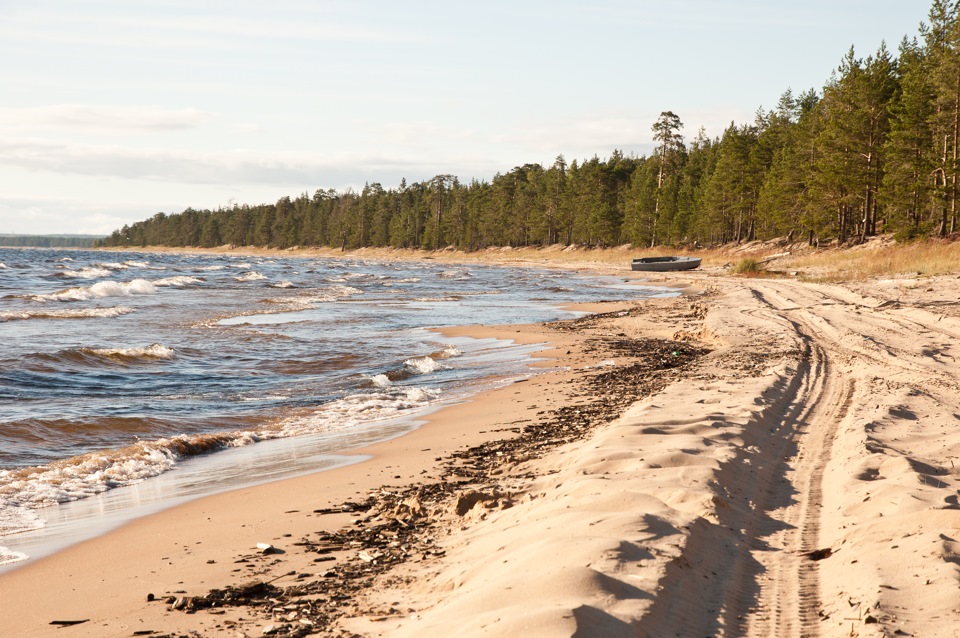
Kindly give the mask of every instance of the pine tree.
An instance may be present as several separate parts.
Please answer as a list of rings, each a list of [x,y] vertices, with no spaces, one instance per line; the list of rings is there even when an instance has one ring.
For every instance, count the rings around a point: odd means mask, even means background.
[[[653,140],[658,143],[657,154],[659,160],[658,167],[657,188],[651,236],[651,246],[657,245],[658,237],[658,228],[660,224],[661,203],[664,180],[665,176],[671,173],[678,163],[674,161],[678,152],[683,150],[683,138],[680,132],[683,126],[678,116],[671,111],[664,111],[652,126],[654,134]]]

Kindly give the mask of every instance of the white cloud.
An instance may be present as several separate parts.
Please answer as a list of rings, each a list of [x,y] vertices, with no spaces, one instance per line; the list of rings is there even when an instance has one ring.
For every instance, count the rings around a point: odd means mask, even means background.
[[[216,114],[193,108],[173,109],[87,105],[83,104],[61,104],[26,108],[8,108],[0,107],[0,119],[6,126],[48,127],[68,129],[74,131],[88,130],[105,131],[113,130],[126,131],[166,131],[191,129],[216,118]]]
[[[132,148],[114,145],[69,144],[31,139],[0,138],[0,164],[23,170],[131,180],[146,180],[186,184],[229,185],[233,184],[326,185],[354,181],[349,176],[356,176],[361,180],[373,178],[387,183],[388,177],[406,174],[414,178],[451,170],[442,156],[425,162],[417,158],[397,159],[374,153],[362,154],[310,152],[266,152],[240,149],[209,152],[140,147]]]
[[[98,234],[105,235],[131,221],[130,209],[137,210],[136,206],[125,204],[104,205],[103,203],[93,204],[62,198],[0,197],[0,232],[26,234],[47,234],[70,233]]]
[[[524,153],[538,157],[545,153],[563,153],[568,160],[579,157],[606,156],[615,149],[642,155],[651,152],[654,147],[651,127],[659,115],[659,111],[632,112],[624,109],[575,114],[551,120],[536,120],[490,137],[491,141],[498,146],[509,146],[517,149],[512,155],[519,161],[535,161],[530,157],[519,157]],[[685,125],[681,132],[687,141],[694,139],[702,125],[710,137],[719,136],[732,120],[741,123],[753,122],[753,114],[736,107],[717,106],[709,109],[681,109],[676,111]]]

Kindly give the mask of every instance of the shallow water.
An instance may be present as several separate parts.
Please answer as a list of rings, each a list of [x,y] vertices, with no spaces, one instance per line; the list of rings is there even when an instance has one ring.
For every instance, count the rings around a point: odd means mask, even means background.
[[[289,475],[307,473],[344,462],[337,454],[358,441],[385,439],[409,428],[418,415],[489,386],[529,374],[529,348],[495,340],[443,339],[429,328],[453,325],[537,322],[571,316],[557,308],[560,304],[662,295],[664,290],[625,284],[618,278],[583,277],[573,273],[477,265],[457,266],[427,262],[397,262],[13,249],[0,249],[0,565],[40,555],[127,519],[188,498]],[[230,454],[241,460],[245,472],[231,474]]]

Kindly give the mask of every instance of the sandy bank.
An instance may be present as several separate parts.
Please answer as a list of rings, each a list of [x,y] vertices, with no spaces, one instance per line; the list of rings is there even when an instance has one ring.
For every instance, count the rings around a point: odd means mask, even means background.
[[[355,618],[346,625],[364,635],[391,636],[438,635],[456,626],[459,636],[742,636],[953,636],[960,631],[957,597],[960,520],[956,458],[960,450],[956,338],[960,333],[956,278],[860,283],[857,290],[785,280],[715,280],[702,306],[708,310],[695,337],[714,348],[691,373],[639,403],[586,440],[569,444],[514,472],[533,474],[517,507],[462,517],[446,543],[443,563],[409,568],[402,587],[375,590],[370,599],[408,611],[386,619]]]

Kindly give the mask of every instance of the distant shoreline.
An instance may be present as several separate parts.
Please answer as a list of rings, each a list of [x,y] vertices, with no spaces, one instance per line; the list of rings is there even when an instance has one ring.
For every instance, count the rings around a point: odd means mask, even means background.
[[[99,241],[105,239],[105,236],[97,235],[66,234],[38,235],[0,234],[0,248],[94,248],[94,244]]]

